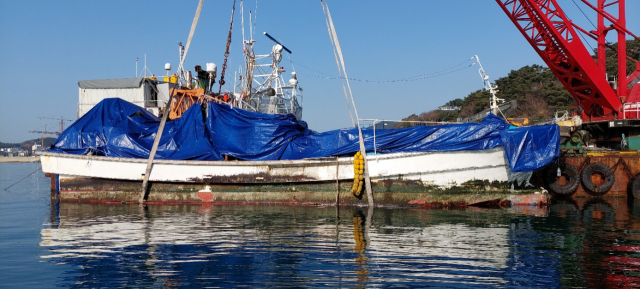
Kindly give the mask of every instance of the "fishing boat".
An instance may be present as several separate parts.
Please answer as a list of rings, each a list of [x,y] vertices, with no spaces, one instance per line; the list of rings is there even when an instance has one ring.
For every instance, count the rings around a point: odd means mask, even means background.
[[[147,202],[301,203],[324,204],[336,202],[336,190],[341,203],[356,204],[362,202],[362,183],[363,169],[356,155],[359,150],[358,128],[350,128],[318,133],[310,130],[292,115],[264,114],[210,101],[204,106],[197,102],[179,118],[167,123],[152,162],[152,170],[147,175],[150,154],[161,120],[143,108],[117,98],[104,100],[63,132],[51,149],[41,154],[42,170],[55,178],[56,192],[64,201],[133,202],[138,200],[145,177],[151,185],[145,197]],[[451,188],[479,181],[484,184],[513,182],[550,163],[558,156],[559,134],[557,125],[513,128],[505,121],[491,114],[481,122],[381,130],[363,129],[363,142],[366,148],[367,171],[378,198],[391,205],[419,204],[435,188]],[[356,191],[352,183],[361,183]]]
[[[196,65],[194,76],[182,66],[188,47],[180,46],[180,63],[176,74],[169,76],[170,65],[166,65],[167,73],[163,82],[149,77],[124,81],[80,81],[80,119],[62,133],[50,150],[40,154],[42,170],[51,177],[54,191],[61,200],[87,202],[231,203],[360,204],[365,202],[399,206],[424,205],[463,186],[465,193],[443,198],[448,202],[472,203],[508,199],[512,190],[510,184],[527,185],[532,172],[546,166],[559,156],[559,130],[557,125],[515,128],[492,113],[479,122],[378,130],[359,126],[320,133],[310,130],[302,119],[301,91],[295,71],[286,84],[283,77],[284,70],[280,65],[283,51],[292,52],[265,32],[274,43],[270,54],[258,55],[253,53],[254,39],[244,40],[245,65],[238,91],[221,93],[226,60],[219,80],[220,90],[216,93],[213,88],[218,73],[215,64],[207,63],[204,70]],[[130,89],[142,102],[136,103],[120,98],[110,98],[114,89]],[[83,99],[93,99],[90,110]],[[127,95],[122,90],[114,96]],[[478,189],[486,193],[479,196]]]

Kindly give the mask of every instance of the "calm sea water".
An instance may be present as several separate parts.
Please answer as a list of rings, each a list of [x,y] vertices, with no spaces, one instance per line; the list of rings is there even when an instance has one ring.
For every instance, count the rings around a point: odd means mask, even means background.
[[[547,208],[423,210],[316,207],[272,206],[152,206],[145,208],[127,205],[61,204],[50,200],[49,179],[38,172],[6,191],[4,189],[38,169],[39,163],[23,164],[0,164],[0,288],[103,287],[334,287],[362,288],[391,287],[490,288],[608,288],[640,286],[640,204],[621,200],[572,200],[556,201]]]

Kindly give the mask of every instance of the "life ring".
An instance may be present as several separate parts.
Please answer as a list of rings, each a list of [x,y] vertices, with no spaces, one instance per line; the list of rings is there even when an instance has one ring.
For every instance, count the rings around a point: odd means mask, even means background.
[[[573,166],[567,163],[561,163],[558,165],[553,165],[547,170],[546,177],[547,186],[553,194],[560,195],[569,196],[573,195],[576,191],[579,185],[579,174],[577,169]],[[557,172],[558,168],[560,168],[561,174],[565,179],[567,183],[563,184],[558,183],[559,179]]]
[[[636,174],[629,182],[628,189],[628,193],[637,199],[640,199],[640,173],[638,174]]]
[[[595,196],[600,196],[604,195],[613,187],[615,180],[614,171],[606,165],[602,163],[595,162],[587,165],[581,173],[581,177],[583,186],[588,193]],[[591,177],[595,175],[600,175],[603,180],[601,184],[595,184]]]

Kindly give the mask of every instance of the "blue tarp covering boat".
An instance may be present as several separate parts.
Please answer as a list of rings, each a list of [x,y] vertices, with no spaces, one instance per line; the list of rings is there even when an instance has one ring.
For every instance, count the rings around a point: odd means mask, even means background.
[[[286,160],[351,155],[359,150],[357,128],[341,129],[318,133],[309,129],[304,121],[299,121],[292,115],[276,115],[251,112],[209,101],[206,106],[195,104],[184,113],[181,118],[167,122],[155,158],[161,159],[184,160],[223,160],[225,155],[248,161],[263,160]],[[453,124],[380,130],[375,131],[375,149],[378,153],[480,150],[503,146],[513,172],[531,171],[544,167],[559,156],[559,126],[550,125],[514,128],[500,118],[491,114],[478,123]],[[121,99],[105,99],[64,131],[49,151],[76,154],[93,154],[112,157],[148,158],[160,123],[159,119],[144,109]],[[363,129],[363,135],[367,151],[374,151],[374,132],[370,129]]]

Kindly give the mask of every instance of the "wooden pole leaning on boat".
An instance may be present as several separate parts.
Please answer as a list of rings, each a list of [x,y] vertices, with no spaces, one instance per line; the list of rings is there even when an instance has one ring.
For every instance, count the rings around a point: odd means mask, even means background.
[[[148,195],[148,182],[150,175],[154,159],[163,131],[165,125],[169,114],[171,110],[171,105],[173,101],[174,93],[174,89],[170,89],[170,95],[169,100],[163,111],[163,115],[157,132],[154,141],[149,157],[147,164],[146,170],[143,181],[142,188],[139,196],[138,203],[143,204],[146,199]]]
[[[336,199],[335,206],[338,207],[339,205],[339,195],[340,191],[339,180],[339,157],[336,157]]]
[[[338,39],[328,6],[323,0],[321,0],[321,3],[325,17],[329,34],[334,50],[334,54],[340,75],[344,75],[344,79],[346,83],[353,108],[357,121],[357,126],[359,134],[360,152],[363,157],[365,186],[367,193],[368,203],[370,207],[374,207],[374,202],[368,170],[368,163],[366,157],[366,151],[361,129],[360,121],[351,89],[344,62],[344,60]],[[343,88],[345,95],[345,99],[347,99],[347,91]],[[351,109],[349,109],[350,114],[351,116]],[[352,122],[353,124],[353,117]]]

